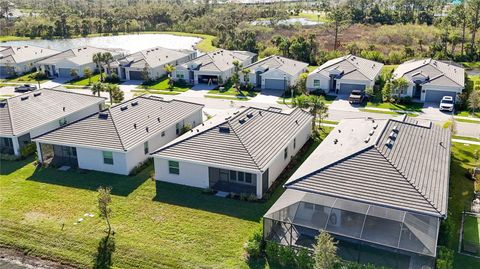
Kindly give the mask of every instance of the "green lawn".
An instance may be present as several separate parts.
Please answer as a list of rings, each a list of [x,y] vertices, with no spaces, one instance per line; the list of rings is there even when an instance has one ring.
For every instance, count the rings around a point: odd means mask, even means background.
[[[455,139],[467,140],[476,142],[480,142],[480,138],[469,137],[465,136],[459,136],[453,135],[452,138]]]
[[[231,96],[235,96],[239,98],[248,97],[255,97],[258,93],[254,91],[241,91],[242,95],[239,95],[238,91],[234,88],[232,83],[228,83],[223,86],[223,90],[220,90],[220,88],[208,91],[208,94],[224,95]]]
[[[292,98],[290,97],[285,97],[287,98],[281,97],[279,97],[277,101],[277,103],[282,104],[291,104],[292,102]],[[324,101],[325,104],[331,104],[336,98],[336,96],[330,95],[326,95],[324,96],[323,96],[325,100]]]
[[[215,95],[208,94],[204,95],[205,98],[222,99],[230,100],[243,101],[248,101],[249,99],[245,97],[241,97],[226,95]]]
[[[0,42],[14,41],[18,41],[29,40],[31,39],[27,37],[11,36],[0,36]]]
[[[33,73],[28,73],[17,77],[5,79],[2,81],[9,82],[19,82],[32,83],[38,83],[36,80],[30,77]],[[44,79],[39,81],[41,82],[41,83],[46,81],[49,79]]]
[[[144,82],[141,86],[140,84],[137,88],[149,90],[165,91],[184,92],[189,90],[190,86],[186,84],[183,84],[175,82],[174,85],[173,89],[169,89],[168,81],[168,77],[163,77],[163,78],[149,82]]]
[[[307,68],[307,72],[310,73],[315,70],[315,69],[319,67],[320,66],[309,65]]]
[[[457,253],[459,241],[461,218],[462,212],[465,208],[469,207],[473,196],[474,184],[470,179],[465,176],[467,173],[467,169],[473,166],[474,162],[474,154],[475,150],[480,150],[480,146],[468,145],[457,143],[453,143],[452,148],[452,154],[450,172],[451,176],[450,181],[448,209],[448,217],[442,224],[440,234],[439,243],[446,246],[455,251],[455,255],[454,268],[470,269],[479,268],[480,266],[480,260],[468,256],[462,255]]]
[[[153,169],[151,166],[135,176],[123,176],[91,171],[71,171],[63,172],[50,168],[35,168],[31,158],[25,161],[11,162],[2,161],[0,171],[0,245],[11,246],[31,255],[41,256],[64,261],[83,267],[93,268],[96,257],[105,254],[99,246],[104,235],[105,222],[98,217],[96,188],[100,186],[112,186],[112,203],[115,250],[113,254],[113,268],[253,268],[265,268],[266,262],[258,260],[251,264],[245,262],[243,256],[243,244],[261,225],[262,216],[282,193],[284,188],[277,188],[268,201],[255,203],[216,197],[205,194],[199,189],[173,184],[157,182],[149,179]],[[306,149],[294,166],[298,167],[318,145],[319,141],[310,141]],[[281,175],[279,179],[281,184],[293,173],[294,168]],[[84,217],[85,213],[94,213],[94,217]],[[73,225],[81,218],[84,218],[83,222]],[[327,132],[332,129],[324,128]]]
[[[455,118],[455,121],[459,122],[472,123],[476,124],[480,124],[480,121],[479,120],[475,120],[465,119]]]
[[[181,93],[176,91],[162,90],[158,90],[146,89],[148,90],[140,89],[130,90],[136,94],[140,94],[138,95],[145,94],[156,94],[173,95],[177,95]]]
[[[370,109],[360,108],[359,110],[363,112],[373,113],[384,114],[398,115],[402,115],[406,113],[397,112],[393,111],[385,111]],[[417,117],[418,115],[419,114],[411,113],[407,113],[408,116],[413,117]]]
[[[454,114],[457,116],[467,117],[480,118],[480,112],[477,112],[473,113],[470,111],[458,111]]]
[[[95,74],[97,75],[93,75],[90,79],[88,78],[83,77],[78,79],[70,80],[72,81],[67,82],[67,84],[81,86],[87,86],[89,85],[89,81],[91,81],[91,84],[95,83],[100,81],[100,74]]]
[[[371,102],[367,102],[366,107],[382,108],[387,109],[393,110],[397,110],[412,111],[419,112],[421,111],[423,107],[423,103],[412,103],[414,102],[407,104],[396,104],[387,102],[377,103]]]
[[[466,216],[464,222],[464,235],[463,239],[467,242],[478,245],[480,245],[480,218],[479,218],[472,216]]]
[[[0,100],[4,100],[13,96],[15,95],[11,94],[0,94]]]
[[[464,67],[468,69],[479,68],[480,68],[480,61],[476,61],[478,62],[461,62]]]

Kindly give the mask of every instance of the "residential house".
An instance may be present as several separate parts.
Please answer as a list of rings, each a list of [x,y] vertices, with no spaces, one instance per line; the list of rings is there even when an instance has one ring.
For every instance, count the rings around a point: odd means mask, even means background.
[[[242,75],[244,83],[252,83],[256,88],[263,89],[279,90],[284,91],[290,86],[294,86],[301,74],[307,72],[308,63],[306,63],[279,56],[273,55],[260,60],[244,68],[249,68],[250,72],[246,77]]]
[[[340,241],[339,253],[346,259],[385,266],[389,268],[434,268],[434,263],[437,252],[437,243],[441,219],[447,218],[451,132],[430,122],[419,122],[406,116],[393,119],[377,120],[369,118],[343,120],[314,151],[285,184],[286,190],[264,216],[264,238],[285,245],[311,248],[315,242],[315,236],[321,231],[326,231]]]
[[[113,58],[118,59],[124,55],[118,51],[110,49],[103,49],[89,46],[85,46],[67,50],[47,58],[36,63],[37,69],[44,71],[49,77],[72,78],[72,70],[74,70],[78,77],[84,77],[84,70],[87,68],[94,72],[99,72],[97,65],[93,61],[93,55],[97,53],[104,53],[108,52],[112,54]]]
[[[25,146],[31,143],[31,138],[43,134],[66,124],[77,120],[100,110],[104,107],[105,98],[65,91],[50,89],[41,89],[9,98],[0,102],[0,153],[5,154],[20,156],[20,149]]]
[[[159,149],[152,154],[154,158],[156,180],[202,188],[210,188],[220,191],[256,195],[259,199],[266,192],[290,161],[310,137],[311,132],[312,116],[304,110],[297,108],[289,113],[276,109],[244,108],[228,116],[214,118]]]
[[[146,67],[148,71],[148,77],[152,79],[159,78],[166,75],[164,68],[167,64],[175,66],[184,63],[193,59],[196,57],[196,51],[188,50],[180,50],[168,49],[160,47],[155,47],[131,54],[123,58],[117,60],[111,64],[111,72],[116,73],[121,80],[143,80],[143,71]]]
[[[314,91],[321,90],[330,94],[335,94],[348,95],[354,90],[364,90],[368,87],[373,87],[381,72],[383,64],[381,63],[369,60],[351,54],[345,56],[330,60],[318,67],[308,75],[307,82],[307,89],[310,91]]]
[[[188,83],[193,84],[205,83],[212,84],[221,84],[227,81],[233,74],[235,69],[233,62],[237,61],[244,66],[250,65],[256,58],[256,54],[246,51],[231,51],[222,49],[202,55],[190,61],[177,66],[175,71],[173,73],[173,78],[176,80],[184,80]]]
[[[67,166],[113,173],[127,175],[137,166],[141,164],[148,158],[150,153],[179,136],[186,126],[192,127],[202,123],[202,111],[203,105],[176,100],[166,101],[159,97],[149,96],[140,96],[66,125],[38,137],[33,138],[37,145],[38,159],[40,163],[52,163],[57,166]]]
[[[423,59],[421,60],[414,60],[406,62],[400,65],[394,70],[393,79],[397,79],[401,77],[405,78],[409,85],[407,89],[403,90],[400,94],[402,96],[409,96],[417,100],[424,102],[433,102],[438,104],[443,97],[444,96],[451,96],[455,99],[462,91],[465,85],[465,70],[457,64],[444,62],[431,59]]]
[[[6,78],[19,75],[30,72],[34,68],[34,64],[38,61],[51,56],[58,53],[58,51],[35,46],[27,45],[22,46],[0,46],[0,78]]]

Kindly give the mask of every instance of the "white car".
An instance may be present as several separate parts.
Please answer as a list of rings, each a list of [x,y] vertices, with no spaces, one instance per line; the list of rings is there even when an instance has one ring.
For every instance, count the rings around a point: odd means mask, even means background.
[[[448,111],[453,112],[454,108],[454,101],[452,96],[444,96],[441,101],[440,103],[439,110],[442,111]]]

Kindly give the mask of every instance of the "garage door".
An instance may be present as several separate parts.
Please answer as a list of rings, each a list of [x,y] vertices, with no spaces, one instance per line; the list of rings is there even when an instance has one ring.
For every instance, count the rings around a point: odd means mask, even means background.
[[[425,98],[425,102],[439,103],[443,97],[444,96],[452,96],[454,99],[455,101],[456,94],[455,92],[445,91],[427,90],[426,89]]]
[[[140,71],[129,71],[130,80],[143,80],[142,76],[142,72]]]
[[[365,85],[363,84],[355,84],[341,83],[340,86],[339,94],[349,94],[354,90],[365,90]]]
[[[266,79],[265,81],[265,85],[264,89],[283,90],[281,91],[285,90],[288,86],[286,81],[282,79],[281,80],[277,79]]]
[[[58,71],[59,77],[68,78],[72,77],[71,76],[70,73],[71,75],[71,69],[67,68],[59,68]]]
[[[0,66],[0,76],[1,78],[5,78],[10,77],[15,75],[14,68],[10,66]]]

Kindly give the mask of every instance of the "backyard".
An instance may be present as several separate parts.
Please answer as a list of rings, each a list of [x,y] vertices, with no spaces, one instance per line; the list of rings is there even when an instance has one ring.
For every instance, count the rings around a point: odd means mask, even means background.
[[[105,223],[98,217],[96,189],[100,186],[111,186],[113,197],[113,217],[111,221],[115,232],[114,238],[115,248],[113,255],[113,266],[123,268],[156,268],[160,267],[179,268],[265,268],[266,262],[260,259],[248,265],[243,258],[243,245],[253,232],[261,227],[261,217],[284,190],[278,187],[267,202],[249,202],[223,198],[201,193],[201,189],[192,188],[179,185],[157,182],[149,179],[154,170],[151,166],[135,176],[122,176],[90,171],[77,170],[64,172],[49,168],[36,168],[30,159],[23,161],[13,162],[2,161],[0,169],[0,246],[5,245],[19,249],[28,254],[60,260],[83,267],[94,267],[98,257],[105,255],[100,249]],[[311,141],[306,148],[306,153],[296,161],[295,168],[308,156],[319,143]],[[294,172],[290,170],[278,179],[283,182]],[[83,217],[82,223],[77,221]],[[95,214],[91,218],[88,214]]]
[[[480,218],[473,216],[468,215],[465,217],[464,224],[464,241],[477,246],[480,247]]]

